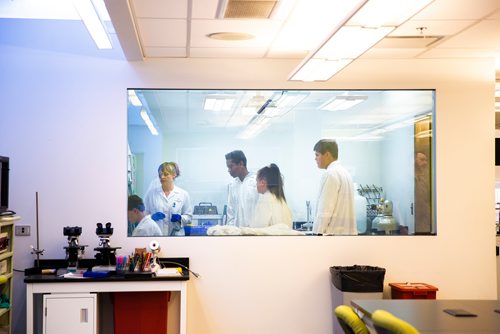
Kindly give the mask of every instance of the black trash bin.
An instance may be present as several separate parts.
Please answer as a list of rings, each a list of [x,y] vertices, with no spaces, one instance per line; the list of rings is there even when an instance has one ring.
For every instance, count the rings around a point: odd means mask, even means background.
[[[340,305],[351,305],[351,300],[356,299],[382,299],[384,283],[385,269],[380,267],[364,265],[354,265],[352,266],[334,266],[330,267],[333,310]],[[334,334],[341,334],[344,332],[335,318],[334,321]]]

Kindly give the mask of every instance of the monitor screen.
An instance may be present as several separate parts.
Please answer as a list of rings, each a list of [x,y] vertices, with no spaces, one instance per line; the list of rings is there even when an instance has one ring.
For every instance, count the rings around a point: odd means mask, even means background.
[[[7,157],[0,156],[0,212],[8,211],[9,179],[9,158]]]
[[[500,166],[500,138],[495,138],[495,166]]]

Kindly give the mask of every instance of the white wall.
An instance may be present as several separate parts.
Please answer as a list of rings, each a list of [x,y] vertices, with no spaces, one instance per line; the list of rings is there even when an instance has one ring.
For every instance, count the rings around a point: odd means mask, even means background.
[[[98,240],[93,232],[96,223],[111,221],[116,229],[111,244],[123,247],[121,254],[129,253],[134,247],[147,245],[149,238],[126,238],[126,106],[125,91],[127,87],[170,88],[437,88],[436,144],[437,217],[438,237],[254,237],[160,238],[163,256],[189,256],[193,269],[202,275],[200,279],[192,278],[189,283],[188,308],[188,333],[222,334],[247,333],[332,333],[329,266],[360,264],[378,265],[387,268],[386,282],[409,281],[426,282],[439,287],[438,298],[464,298],[497,299],[493,196],[495,173],[493,157],[493,105],[494,65],[492,60],[357,61],[328,83],[311,84],[289,83],[284,80],[296,64],[292,61],[221,61],[176,59],[166,62],[131,63],[33,51],[2,46],[0,50],[0,89],[2,100],[0,112],[0,153],[11,157],[11,207],[23,217],[22,223],[34,226],[35,212],[35,192],[39,191],[40,246],[46,250],[44,258],[60,258],[64,256],[63,226],[83,226],[81,244],[88,244],[87,256],[91,257]],[[22,274],[16,272],[14,306],[15,333],[24,332],[25,303]],[[29,245],[35,244],[35,234],[30,237],[17,237],[15,244],[15,267],[20,270],[33,265]]]

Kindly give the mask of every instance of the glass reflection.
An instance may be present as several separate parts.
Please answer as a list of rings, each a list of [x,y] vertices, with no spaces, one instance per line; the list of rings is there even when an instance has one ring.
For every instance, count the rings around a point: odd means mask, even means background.
[[[434,90],[428,90],[227,90],[174,90],[130,89],[128,93],[128,195],[138,195],[145,202],[145,213],[156,221],[165,236],[221,235],[311,235],[317,211],[320,186],[326,169],[318,169],[313,148],[320,139],[335,139],[339,148],[339,160],[352,179],[354,211],[356,226],[349,234],[427,234],[436,232],[433,217],[433,149],[432,123],[434,112]],[[248,173],[255,176],[255,195],[259,199],[257,171],[272,164],[278,166],[282,176],[284,196],[293,216],[292,228],[282,228],[281,224],[255,228],[251,226],[251,218],[243,219],[241,226],[228,221],[228,202],[230,186],[235,178],[230,172],[226,154],[236,150],[244,151]],[[178,168],[168,187],[161,178],[160,164],[173,163]],[[164,206],[148,204],[147,195],[155,190]],[[426,154],[427,163],[422,170],[417,163],[417,153]],[[170,198],[177,188],[185,192],[184,200]],[[140,223],[129,223],[128,235],[132,236],[134,228]]]

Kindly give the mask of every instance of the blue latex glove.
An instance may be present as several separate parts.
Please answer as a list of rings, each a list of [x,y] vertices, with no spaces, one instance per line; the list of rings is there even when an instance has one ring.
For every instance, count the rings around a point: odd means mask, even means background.
[[[173,222],[180,222],[182,217],[180,216],[182,215],[176,214],[172,214],[171,219],[170,221]]]
[[[157,221],[164,219],[167,216],[162,212],[157,212],[151,215],[152,220]]]

